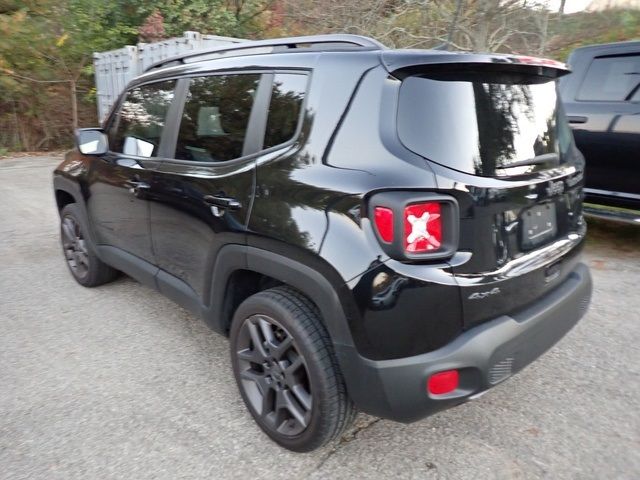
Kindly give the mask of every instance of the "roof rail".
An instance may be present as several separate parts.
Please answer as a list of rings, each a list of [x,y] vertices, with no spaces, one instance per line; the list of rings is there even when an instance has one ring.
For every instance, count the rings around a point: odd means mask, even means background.
[[[232,45],[194,51],[165,59],[155,63],[148,67],[145,72],[174,64],[191,63],[187,60],[195,61],[194,58],[199,57],[223,58],[247,55],[279,52],[290,49],[310,49],[324,51],[345,48],[356,48],[368,50],[382,50],[388,48],[376,40],[364,36],[348,34],[331,34],[329,35],[318,35],[282,38],[242,42]],[[273,50],[266,51],[269,47]]]

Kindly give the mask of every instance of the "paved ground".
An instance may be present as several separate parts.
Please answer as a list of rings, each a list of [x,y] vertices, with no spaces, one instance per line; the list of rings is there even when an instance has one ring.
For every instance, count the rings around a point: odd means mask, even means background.
[[[474,402],[409,426],[360,416],[356,428],[335,445],[310,454],[292,454],[274,445],[258,430],[242,404],[231,375],[226,340],[207,330],[201,322],[158,294],[126,278],[92,291],[76,285],[65,268],[58,243],[56,218],[49,175],[57,160],[46,157],[0,160],[0,479],[65,479],[307,478],[522,478],[631,479],[640,477],[640,239],[632,230],[614,244],[610,227],[596,229],[586,255],[595,279],[595,297],[590,313],[568,336],[534,365]]]

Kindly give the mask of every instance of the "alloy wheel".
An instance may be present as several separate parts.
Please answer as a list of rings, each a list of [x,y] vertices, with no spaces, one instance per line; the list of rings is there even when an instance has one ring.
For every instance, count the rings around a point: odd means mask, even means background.
[[[70,268],[76,277],[81,278],[87,275],[89,268],[89,256],[86,241],[81,230],[79,223],[71,216],[65,216],[62,221],[61,229],[62,231],[62,242],[66,260]]]
[[[245,320],[239,331],[236,352],[241,387],[244,391],[251,406],[266,427],[284,436],[296,436],[303,432],[310,423],[313,404],[313,400],[307,367],[304,358],[300,353],[291,334],[274,319],[264,315],[253,315]]]

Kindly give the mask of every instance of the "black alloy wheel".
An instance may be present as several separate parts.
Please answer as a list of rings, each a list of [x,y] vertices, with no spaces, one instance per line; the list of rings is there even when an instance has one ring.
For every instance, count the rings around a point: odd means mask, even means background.
[[[60,213],[60,219],[61,241],[66,262],[75,280],[80,284],[86,287],[95,287],[110,282],[118,276],[118,271],[101,261],[93,250],[82,221],[78,206],[72,203],[63,207]]]
[[[236,349],[239,373],[242,387],[252,407],[260,416],[267,426],[285,436],[296,436],[303,432],[309,424],[313,405],[313,400],[307,367],[290,333],[274,319],[265,315],[253,315],[245,320],[240,329]]]
[[[285,448],[299,452],[311,451],[339,437],[354,419],[356,411],[348,395],[329,335],[316,305],[300,292],[286,286],[280,286],[251,295],[235,311],[230,330],[230,350],[234,373],[242,398],[259,427],[274,441]]]
[[[73,216],[69,215],[65,215],[61,221],[61,227],[62,243],[65,256],[68,265],[73,274],[78,280],[86,277],[89,271],[90,264],[89,253],[87,249],[87,244],[79,224]]]

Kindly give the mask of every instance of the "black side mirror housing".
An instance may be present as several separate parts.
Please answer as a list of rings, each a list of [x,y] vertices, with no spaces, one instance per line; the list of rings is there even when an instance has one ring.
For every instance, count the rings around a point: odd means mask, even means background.
[[[96,155],[96,156],[105,154],[108,150],[108,138],[102,129],[98,128],[86,128],[76,130],[76,143],[79,150],[83,155]]]

